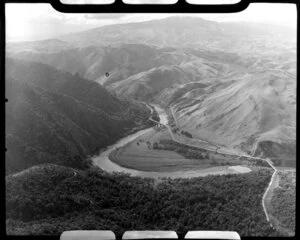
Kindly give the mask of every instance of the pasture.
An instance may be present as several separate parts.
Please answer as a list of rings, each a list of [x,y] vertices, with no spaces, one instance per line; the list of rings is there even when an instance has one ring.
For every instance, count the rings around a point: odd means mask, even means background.
[[[169,132],[165,129],[158,130],[153,130],[146,134],[129,143],[125,146],[114,151],[109,155],[110,160],[123,167],[144,171],[167,172],[190,170],[201,169],[212,167],[211,160],[207,159],[202,159],[201,161],[198,159],[187,159],[183,156],[179,154],[174,151],[166,150],[157,150],[153,149],[153,143],[160,140],[170,140],[171,138]]]

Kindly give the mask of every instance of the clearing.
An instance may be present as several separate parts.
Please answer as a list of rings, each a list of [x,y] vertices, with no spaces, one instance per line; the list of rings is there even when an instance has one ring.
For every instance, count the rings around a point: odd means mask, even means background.
[[[196,159],[187,159],[181,155],[173,151],[165,150],[153,150],[153,143],[160,140],[170,140],[171,138],[169,133],[167,129],[156,129],[158,128],[152,130],[131,142],[121,148],[118,148],[109,155],[110,160],[115,163],[123,167],[144,171],[165,172],[172,172],[177,171],[190,170],[201,169],[211,167],[209,160],[204,161],[200,161]]]

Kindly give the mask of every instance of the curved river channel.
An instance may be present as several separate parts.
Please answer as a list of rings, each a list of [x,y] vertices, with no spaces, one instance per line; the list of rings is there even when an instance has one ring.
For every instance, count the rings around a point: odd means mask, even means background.
[[[109,146],[102,152],[97,156],[93,156],[92,160],[95,165],[108,172],[121,172],[130,174],[132,176],[136,176],[154,178],[161,178],[165,177],[176,178],[185,178],[205,176],[209,174],[224,174],[224,167],[216,167],[208,169],[195,169],[194,171],[190,170],[183,171],[163,172],[140,171],[140,170],[131,169],[120,166],[113,162],[109,158],[109,154],[117,148],[123,147],[130,142],[141,136],[146,133],[150,132],[154,128],[150,128],[142,130],[121,139],[114,144]],[[156,105],[153,106],[159,115],[161,124],[168,124],[167,115],[163,109]],[[233,169],[225,168],[227,173],[238,173]]]

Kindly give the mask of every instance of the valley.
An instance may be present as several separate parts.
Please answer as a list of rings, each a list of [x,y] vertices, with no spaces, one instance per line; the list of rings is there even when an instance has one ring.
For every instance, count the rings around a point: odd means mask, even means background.
[[[296,35],[294,30],[271,24],[261,25],[253,23],[216,22],[194,17],[178,17],[110,25],[39,41],[7,43],[6,63],[6,147],[7,230],[12,235],[40,234],[55,235],[66,229],[112,229],[117,232],[132,229],[175,229],[179,231],[194,229],[236,230],[243,236],[291,236],[295,231],[295,220],[293,216],[295,201],[296,133]],[[277,209],[283,209],[287,214],[281,214]],[[290,174],[286,168],[295,172]]]
[[[93,162],[102,169],[109,172],[122,172],[131,174],[133,176],[139,176],[155,178],[168,177],[173,178],[177,178],[178,176],[186,178],[218,174],[228,174],[246,172],[251,171],[248,167],[241,167],[223,166],[226,165],[226,157],[218,156],[216,158],[217,153],[213,153],[206,159],[200,161],[196,159],[187,159],[173,151],[163,150],[159,150],[153,149],[156,141],[173,139],[167,129],[159,130],[160,127],[155,126],[154,128],[143,130],[119,140],[117,143],[111,146],[106,150],[102,152],[97,156],[93,158]],[[166,113],[160,108],[154,105],[154,109],[157,109],[161,120],[160,124],[168,127],[166,119]],[[235,161],[236,164],[245,162],[239,161]],[[217,162],[215,161],[219,160],[219,167]],[[214,157],[214,160],[209,160]],[[227,159],[233,159],[231,157]]]

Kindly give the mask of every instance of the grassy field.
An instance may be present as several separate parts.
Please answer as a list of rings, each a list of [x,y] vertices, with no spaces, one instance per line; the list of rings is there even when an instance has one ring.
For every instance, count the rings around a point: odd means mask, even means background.
[[[264,166],[264,164],[258,163],[256,161],[245,159],[240,159],[224,154],[209,151],[177,143],[172,140],[169,131],[164,127],[154,129],[129,143],[124,147],[118,148],[109,155],[111,161],[123,167],[142,171],[155,172],[166,172],[203,170],[207,170],[211,168],[211,172],[215,172],[216,167],[234,166],[238,165],[257,166]]]
[[[186,170],[203,169],[211,167],[216,165],[212,165],[212,161],[208,159],[202,159],[201,161],[196,159],[187,159],[183,156],[179,154],[174,151],[164,150],[153,150],[153,143],[162,140],[170,140],[171,138],[169,132],[165,129],[161,129],[159,130],[154,130],[133,141],[122,148],[120,148],[113,152],[109,156],[110,160],[124,167],[145,171],[169,172]]]

